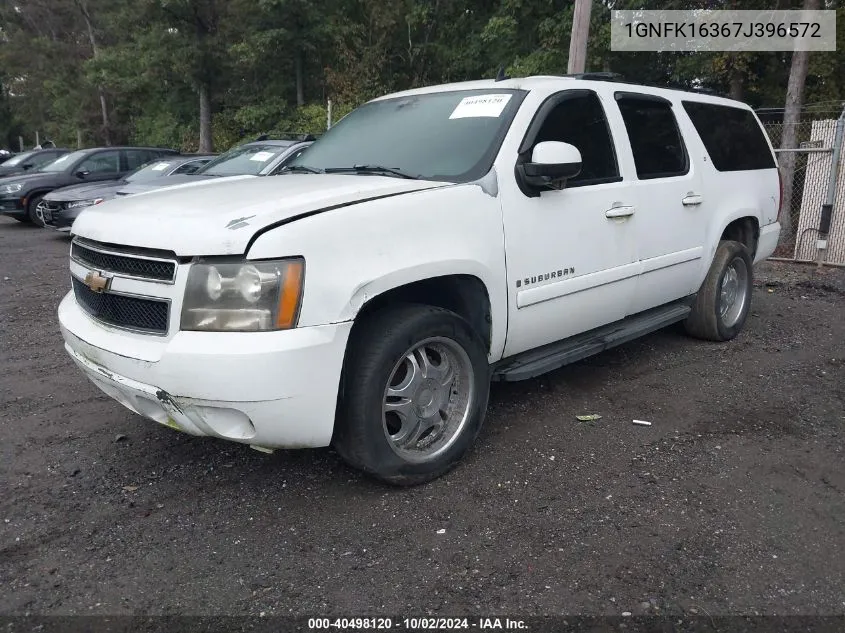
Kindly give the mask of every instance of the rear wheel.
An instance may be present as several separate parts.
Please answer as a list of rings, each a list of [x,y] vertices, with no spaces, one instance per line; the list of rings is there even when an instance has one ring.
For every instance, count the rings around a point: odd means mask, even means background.
[[[745,323],[750,307],[753,288],[753,266],[751,256],[747,248],[740,242],[727,240],[720,242],[710,269],[696,297],[692,312],[684,323],[687,332],[693,336],[707,340],[724,341],[732,339],[738,335]]]
[[[40,203],[44,196],[35,196],[30,199],[27,205],[27,214],[30,222],[40,227],[44,227],[45,225],[42,219],[38,216],[37,211],[38,204]]]
[[[418,305],[402,305],[388,308],[368,317],[353,330],[345,363],[336,433],[333,442],[336,449],[349,464],[391,484],[414,485],[434,479],[454,467],[475,440],[482,426],[488,400],[490,376],[485,346],[466,321],[456,314],[440,308]]]

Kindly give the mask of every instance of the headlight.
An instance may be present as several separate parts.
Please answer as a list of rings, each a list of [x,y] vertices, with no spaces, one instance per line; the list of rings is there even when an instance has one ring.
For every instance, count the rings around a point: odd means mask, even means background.
[[[92,206],[101,202],[102,202],[102,199],[92,199],[90,200],[81,200],[69,202],[65,205],[65,209],[70,209],[82,207]]]
[[[286,259],[275,261],[255,261],[223,262],[199,261],[191,266],[186,287],[181,317],[181,329],[197,331],[264,331],[288,329],[296,325],[303,287],[304,263],[303,259]]]
[[[18,192],[22,189],[22,183],[12,183],[0,186],[0,193],[6,194],[10,194]]]

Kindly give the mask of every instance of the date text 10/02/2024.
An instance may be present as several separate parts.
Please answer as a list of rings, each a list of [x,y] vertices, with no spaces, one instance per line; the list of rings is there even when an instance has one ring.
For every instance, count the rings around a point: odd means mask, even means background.
[[[381,630],[399,629],[415,631],[424,630],[459,630],[463,629],[494,630],[527,630],[527,625],[523,620],[497,617],[461,618],[395,618],[375,618],[309,618],[308,623],[308,629],[315,630]]]

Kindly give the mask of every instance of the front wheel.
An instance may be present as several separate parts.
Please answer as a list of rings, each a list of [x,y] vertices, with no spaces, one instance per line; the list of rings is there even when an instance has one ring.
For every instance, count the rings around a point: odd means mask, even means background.
[[[29,201],[27,205],[27,214],[30,222],[39,227],[44,227],[45,225],[43,219],[39,215],[37,211],[39,203],[43,200],[43,196],[34,196]]]
[[[753,266],[751,256],[747,248],[742,243],[726,240],[719,243],[710,269],[698,293],[691,313],[684,323],[686,329],[689,334],[698,338],[715,341],[727,341],[737,336],[744,325],[750,308],[753,288]]]
[[[337,424],[333,445],[349,464],[389,483],[400,485],[416,485],[433,479],[453,468],[473,443],[482,426],[489,394],[490,376],[485,346],[466,321],[456,314],[440,308],[418,305],[399,305],[368,316],[353,329],[344,366]]]

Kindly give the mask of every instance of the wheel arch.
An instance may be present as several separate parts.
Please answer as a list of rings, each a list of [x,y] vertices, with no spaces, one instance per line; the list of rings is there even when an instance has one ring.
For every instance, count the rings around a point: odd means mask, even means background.
[[[475,265],[460,265],[455,262],[449,262],[442,266],[413,268],[396,271],[362,285],[354,292],[349,304],[352,319],[358,322],[380,308],[398,303],[417,303],[439,307],[450,310],[462,316],[479,335],[485,345],[489,355],[493,355],[504,342],[504,328],[495,313],[497,309],[483,274]]]

